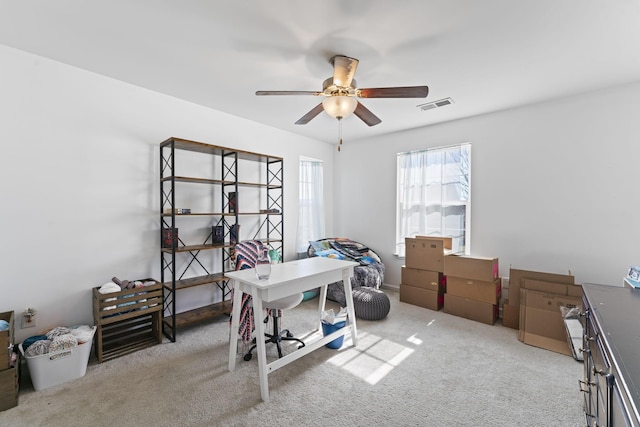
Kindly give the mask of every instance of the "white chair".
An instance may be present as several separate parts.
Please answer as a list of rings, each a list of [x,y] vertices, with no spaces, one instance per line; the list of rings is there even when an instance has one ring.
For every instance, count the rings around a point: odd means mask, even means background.
[[[273,334],[265,333],[266,343],[271,343],[276,344],[279,357],[283,357],[281,341],[296,341],[301,344],[297,348],[301,348],[306,345],[301,339],[295,338],[288,329],[280,330],[281,325],[279,320],[282,316],[282,311],[296,307],[303,299],[303,293],[300,293],[265,303],[264,306],[268,313],[263,322],[267,323],[270,316],[273,320]],[[235,256],[236,270],[250,268],[254,268],[259,254],[263,251],[265,247],[260,241],[254,240],[239,242],[235,247]],[[244,360],[248,361],[252,359],[252,353],[256,346],[256,336],[253,340],[252,346],[244,356]],[[244,294],[242,300],[243,307],[249,307],[251,296]],[[242,317],[255,315],[248,310],[242,309]],[[241,328],[247,324],[246,319],[240,319]],[[251,335],[251,329],[244,332]]]

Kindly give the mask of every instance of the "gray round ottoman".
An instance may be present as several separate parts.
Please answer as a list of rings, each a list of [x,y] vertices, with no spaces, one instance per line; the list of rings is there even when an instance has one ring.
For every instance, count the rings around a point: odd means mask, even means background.
[[[390,301],[387,295],[381,290],[370,287],[359,287],[352,291],[355,313],[356,317],[365,320],[380,320],[387,316],[390,310]]]

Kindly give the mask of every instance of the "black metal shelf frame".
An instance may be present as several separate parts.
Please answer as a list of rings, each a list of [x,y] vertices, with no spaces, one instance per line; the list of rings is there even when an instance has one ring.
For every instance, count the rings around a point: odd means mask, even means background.
[[[161,280],[164,286],[164,301],[163,334],[175,343],[177,330],[181,322],[196,321],[216,314],[230,306],[231,294],[230,282],[223,274],[233,268],[234,248],[234,227],[239,225],[239,211],[231,204],[231,193],[235,192],[237,198],[241,186],[261,187],[266,189],[266,211],[255,214],[263,217],[253,238],[259,238],[260,233],[265,229],[267,238],[262,240],[283,255],[284,251],[284,230],[283,213],[284,203],[283,184],[284,180],[283,159],[274,157],[174,138],[170,138],[160,143],[160,238],[162,243],[164,229],[176,230],[176,217],[190,216],[175,213],[176,182],[192,182],[203,183],[221,187],[221,213],[211,215],[212,221],[211,231],[201,245],[188,246],[178,237],[177,241],[171,240],[171,246],[161,249]],[[175,175],[175,158],[176,150],[185,150],[221,156],[220,180],[179,177]],[[222,301],[213,305],[220,304],[221,308],[203,314],[205,307],[193,310],[194,314],[185,320],[180,320],[181,313],[176,311],[177,290],[186,287],[185,283],[195,284],[191,286],[210,285],[218,286],[222,295]],[[238,180],[238,165],[239,159],[266,163],[266,183],[243,183]],[[222,271],[212,272],[199,259],[201,251],[220,250]],[[223,244],[213,244],[213,225],[223,227]],[[203,276],[193,277],[184,277],[192,267],[203,272]],[[181,253],[180,260],[187,263],[178,272],[176,254]]]

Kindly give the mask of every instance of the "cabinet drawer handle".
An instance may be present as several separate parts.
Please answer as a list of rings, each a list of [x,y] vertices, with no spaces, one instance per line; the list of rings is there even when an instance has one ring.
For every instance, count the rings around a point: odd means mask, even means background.
[[[597,367],[593,367],[592,370],[593,374],[596,375],[607,375],[607,372],[603,370],[599,370],[595,368]]]
[[[588,387],[591,386],[595,386],[596,384],[595,382],[591,382],[587,381],[579,380],[580,390],[583,392],[589,392],[589,390],[587,387],[586,391],[583,387],[583,385]]]

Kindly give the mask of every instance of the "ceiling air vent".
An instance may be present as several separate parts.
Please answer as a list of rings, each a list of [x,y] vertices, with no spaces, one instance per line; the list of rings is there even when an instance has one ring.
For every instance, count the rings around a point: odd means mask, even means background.
[[[453,100],[450,98],[445,98],[440,100],[439,100],[428,103],[418,105],[417,107],[421,110],[424,111],[446,106],[452,104]]]

